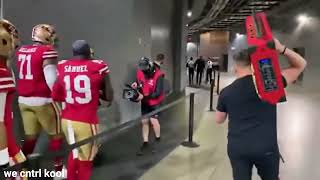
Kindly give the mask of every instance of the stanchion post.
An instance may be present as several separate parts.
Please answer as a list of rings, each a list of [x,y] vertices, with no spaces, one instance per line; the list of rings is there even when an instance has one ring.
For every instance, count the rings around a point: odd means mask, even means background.
[[[1,5],[0,10],[0,19],[4,19],[4,12],[3,14],[4,10],[4,2],[3,1],[5,0],[0,0],[0,7]]]
[[[189,116],[189,132],[188,141],[183,142],[182,145],[186,147],[195,148],[200,146],[194,142],[193,143],[193,138],[194,122],[194,98],[195,94],[193,93],[190,94],[190,99]]]
[[[190,102],[189,117],[189,142],[193,142],[193,135],[194,119],[194,93],[191,93],[190,98]]]
[[[213,108],[213,99],[214,85],[214,81],[211,82],[210,95],[210,106],[209,111],[215,111]]]
[[[215,87],[216,75],[216,70],[214,68],[213,73],[214,71],[214,75],[213,78],[214,76],[213,83],[213,87]]]
[[[220,92],[220,71],[218,71],[217,85],[217,93],[219,96]]]
[[[27,169],[22,169],[22,171],[29,170],[27,171],[32,171],[32,170],[36,171],[40,169],[40,154],[36,153],[32,154],[28,156]],[[30,177],[27,179],[34,180],[39,179],[39,177]]]

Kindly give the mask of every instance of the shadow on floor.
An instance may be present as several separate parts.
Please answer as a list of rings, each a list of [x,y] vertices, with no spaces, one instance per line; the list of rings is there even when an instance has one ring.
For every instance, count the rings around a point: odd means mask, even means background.
[[[103,179],[122,180],[122,179],[129,180],[137,179],[147,170],[156,164],[184,140],[187,134],[187,125],[186,104],[182,103],[175,107],[162,113],[160,120],[162,132],[161,142],[160,146],[156,148],[156,153],[154,154],[150,153],[139,157],[135,155],[141,144],[141,127],[138,125],[132,128],[126,133],[112,139],[108,142],[102,145],[99,156],[96,158],[95,167],[92,179],[97,180]],[[154,140],[153,136],[152,134],[150,141]]]
[[[161,145],[156,147],[156,153],[152,154],[151,152],[143,156],[136,156],[136,153],[140,146],[142,141],[141,134],[141,129],[140,125],[135,126],[125,133],[118,136],[103,144],[100,150],[100,153],[95,162],[95,166],[92,178],[94,180],[106,179],[109,180],[134,180],[140,177],[148,170],[155,165],[165,157],[179,145],[184,141],[188,134],[188,105],[189,99],[161,113],[160,117],[161,129]],[[202,101],[207,97],[199,96],[198,95],[197,102],[203,102],[195,105],[195,128],[197,127],[201,118],[199,118],[202,114],[205,108],[205,103]],[[154,141],[153,132],[150,141]]]
[[[161,135],[161,141],[160,145],[156,147],[156,153],[152,154],[151,152],[143,156],[136,156],[136,153],[142,143],[141,130],[140,121],[136,125],[118,135],[109,138],[107,142],[103,142],[98,155],[95,160],[93,174],[91,180],[135,180],[142,176],[144,173],[155,165],[165,157],[179,145],[183,142],[188,135],[189,113],[189,97],[176,105],[160,113]],[[195,108],[194,115],[195,119],[194,124],[196,129],[200,123],[200,119],[207,107],[208,94],[205,90],[200,93],[198,92],[195,97]],[[45,168],[50,170],[53,166],[52,161],[43,156],[36,161],[41,164],[32,165],[34,169]],[[154,142],[153,131],[151,131],[150,143]],[[173,99],[168,99],[168,102],[174,101],[174,97]]]

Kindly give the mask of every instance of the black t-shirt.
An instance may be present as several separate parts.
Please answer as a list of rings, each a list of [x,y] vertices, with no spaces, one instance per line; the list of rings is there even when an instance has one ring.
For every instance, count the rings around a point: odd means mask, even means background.
[[[249,75],[236,80],[233,83],[222,90],[218,100],[217,110],[221,112],[227,112],[229,120],[228,143],[228,151],[236,153],[244,152],[248,153],[263,152],[278,149],[277,140],[277,109],[276,105],[272,105],[263,101],[258,96],[253,81],[252,75]],[[286,88],[286,82],[283,77],[284,84]]]
[[[195,68],[196,66],[197,71],[203,71],[205,68],[205,61],[202,59],[197,59],[195,63]]]

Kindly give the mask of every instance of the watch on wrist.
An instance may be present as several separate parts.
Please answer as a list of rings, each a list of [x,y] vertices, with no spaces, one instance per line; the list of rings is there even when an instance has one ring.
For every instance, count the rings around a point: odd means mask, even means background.
[[[283,52],[282,50],[281,54],[285,54],[287,47],[285,45]]]

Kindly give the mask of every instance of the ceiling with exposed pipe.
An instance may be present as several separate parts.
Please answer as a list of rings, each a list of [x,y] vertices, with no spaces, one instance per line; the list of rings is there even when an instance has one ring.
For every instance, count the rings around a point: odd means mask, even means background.
[[[250,15],[254,12],[267,12],[270,17],[275,17],[275,14],[270,12],[275,12],[279,13],[284,11],[282,7],[288,6],[293,4],[297,5],[311,0],[247,0],[196,0],[192,1],[192,3],[192,7],[190,8],[197,6],[197,3],[201,3],[202,8],[199,8],[199,4],[195,11],[201,10],[201,12],[192,13],[196,15],[189,20],[188,27],[189,33],[204,32],[218,30],[231,30],[236,28],[242,25],[246,17]]]

